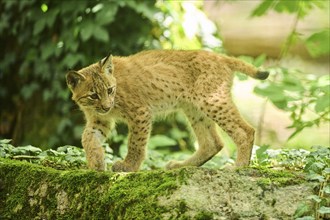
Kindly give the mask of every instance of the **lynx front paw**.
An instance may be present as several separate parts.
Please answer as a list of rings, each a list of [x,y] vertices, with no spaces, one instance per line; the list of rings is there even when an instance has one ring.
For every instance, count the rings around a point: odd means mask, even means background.
[[[123,161],[116,161],[112,166],[112,171],[115,172],[133,172],[138,170],[139,169],[135,169],[131,166]]]
[[[106,170],[106,166],[104,161],[102,160],[95,161],[92,160],[88,162],[88,168],[93,170],[100,171],[104,171]]]
[[[165,167],[165,168],[169,170],[169,169],[173,169],[180,168],[184,166],[183,162],[172,160],[173,161],[169,161]]]
[[[249,165],[249,161],[236,161],[235,164],[236,167],[248,167]]]

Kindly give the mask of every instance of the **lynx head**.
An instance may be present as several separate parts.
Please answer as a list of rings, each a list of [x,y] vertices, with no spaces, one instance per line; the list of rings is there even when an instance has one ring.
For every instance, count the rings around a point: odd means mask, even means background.
[[[79,105],[82,110],[86,110],[98,113],[99,114],[106,114],[112,109],[114,105],[114,101],[116,90],[116,80],[113,74],[113,69],[112,56],[110,55],[105,58],[97,63],[93,64],[78,71],[71,71],[67,73],[66,78],[67,84],[72,92],[72,99]]]

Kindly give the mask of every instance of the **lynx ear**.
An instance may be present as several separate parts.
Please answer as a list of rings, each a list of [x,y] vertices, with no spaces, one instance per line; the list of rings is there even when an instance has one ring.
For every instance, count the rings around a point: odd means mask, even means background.
[[[72,71],[68,72],[66,76],[66,80],[68,87],[72,90],[77,86],[79,82],[84,80],[86,79],[85,76],[75,71]]]
[[[111,54],[108,55],[108,56],[100,61],[100,65],[102,70],[105,74],[112,74],[113,72],[113,58]]]

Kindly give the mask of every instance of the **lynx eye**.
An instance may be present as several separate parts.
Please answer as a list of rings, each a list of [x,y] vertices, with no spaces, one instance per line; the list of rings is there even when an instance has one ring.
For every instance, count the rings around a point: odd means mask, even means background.
[[[98,93],[92,93],[94,94],[90,95],[90,98],[93,99],[98,99],[100,97],[96,94]]]
[[[109,87],[107,91],[109,96],[111,94],[114,92],[114,88],[112,87],[110,89]]]

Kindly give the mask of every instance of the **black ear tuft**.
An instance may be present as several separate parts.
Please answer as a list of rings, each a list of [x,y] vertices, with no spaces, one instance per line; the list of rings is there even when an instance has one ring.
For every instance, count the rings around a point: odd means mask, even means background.
[[[71,90],[72,90],[77,86],[80,81],[85,79],[86,78],[82,75],[75,71],[71,71],[67,73],[66,78],[67,84]]]
[[[111,56],[111,54],[109,54],[109,55],[105,57],[105,58],[101,60],[101,66],[104,66],[110,58]]]
[[[102,59],[100,64],[101,64],[102,71],[107,74],[111,74],[113,73],[113,69],[112,56],[110,53],[106,58]]]

